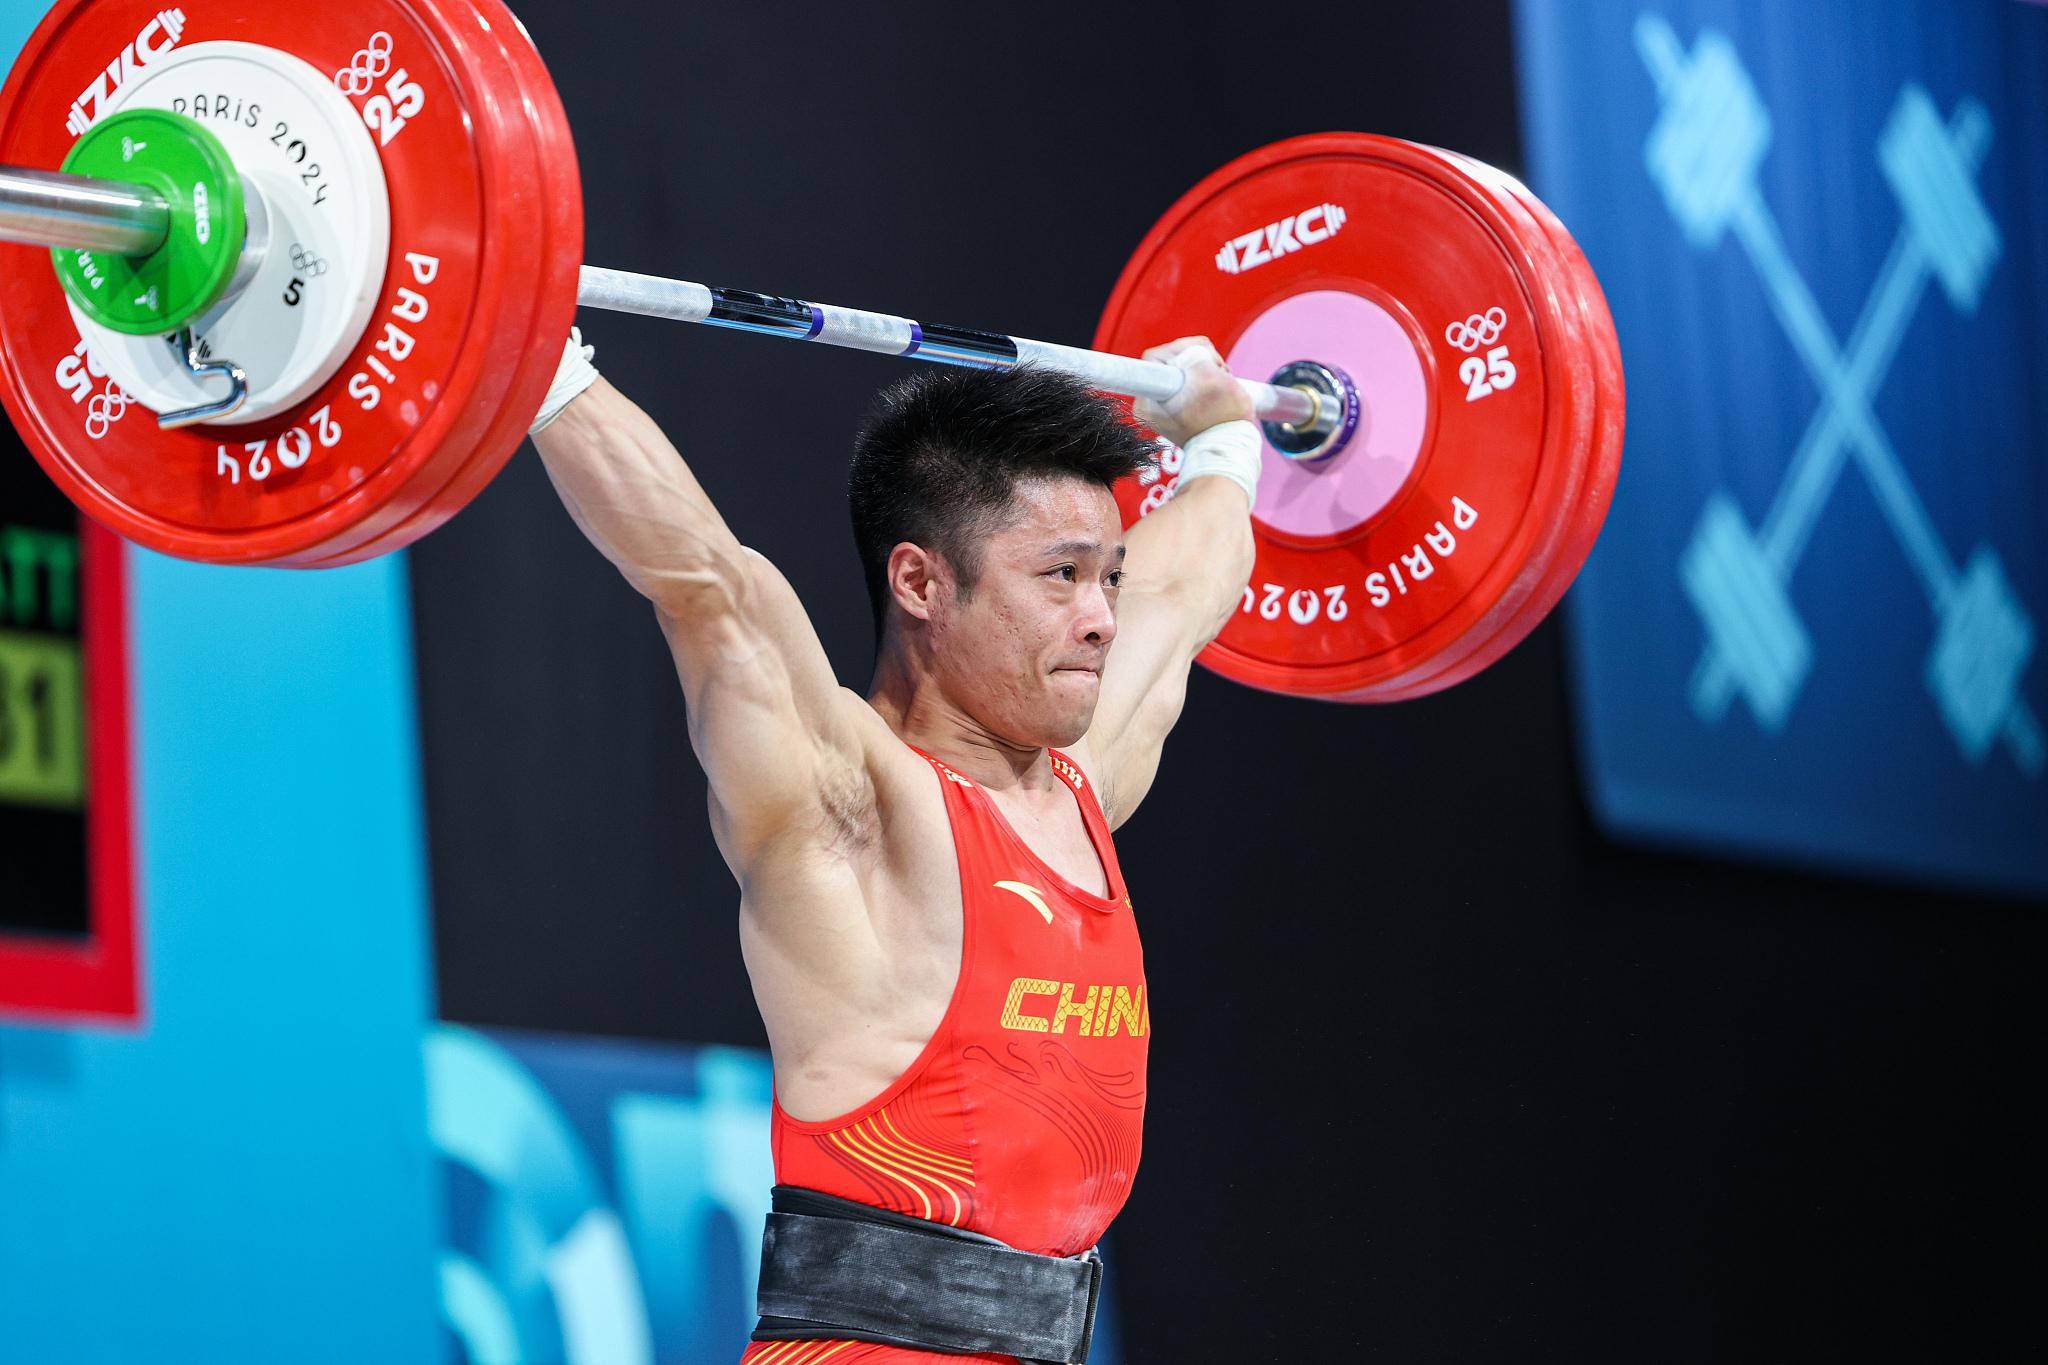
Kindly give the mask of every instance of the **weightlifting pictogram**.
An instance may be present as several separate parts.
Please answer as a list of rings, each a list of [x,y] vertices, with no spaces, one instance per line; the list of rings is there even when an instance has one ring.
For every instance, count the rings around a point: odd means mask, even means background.
[[[1763,283],[1774,314],[1822,397],[1769,508],[1755,528],[1730,493],[1710,496],[1678,567],[1683,586],[1708,634],[1689,686],[1691,710],[1704,723],[1716,723],[1739,693],[1766,732],[1783,729],[1814,662],[1813,640],[1791,599],[1790,580],[1846,464],[1859,469],[1925,595],[1936,626],[1922,678],[1959,750],[1975,764],[2001,739],[2020,771],[2038,778],[2044,767],[2043,732],[2018,688],[2033,650],[2034,626],[1991,545],[1980,542],[1958,569],[1871,406],[1930,279],[1960,314],[1973,315],[2002,250],[1999,230],[1975,185],[1975,172],[1993,135],[1988,112],[1965,96],[1944,120],[1927,91],[1910,81],[1900,91],[1876,142],[1876,159],[1904,219],[1846,345],[1839,341],[1791,257],[1755,177],[1772,141],[1772,120],[1731,41],[1704,30],[1689,53],[1664,19],[1645,13],[1635,24],[1636,48],[1656,84],[1662,110],[1644,148],[1649,172],[1693,248],[1709,251],[1731,230]]]

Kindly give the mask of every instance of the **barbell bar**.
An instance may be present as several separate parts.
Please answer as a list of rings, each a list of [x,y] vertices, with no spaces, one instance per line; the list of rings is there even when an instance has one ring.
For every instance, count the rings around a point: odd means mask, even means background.
[[[725,327],[762,334],[977,368],[1005,368],[1029,363],[1072,373],[1101,391],[1165,403],[1178,395],[1187,375],[1179,366],[994,333],[919,322],[891,315],[583,265],[579,273],[579,306]],[[1342,391],[1324,392],[1306,383],[1279,385],[1239,378],[1260,420],[1318,440],[1310,449],[1316,459],[1336,453],[1345,416]]]
[[[170,209],[164,197],[148,186],[14,166],[0,166],[0,240],[130,255],[146,255],[162,246],[169,229]]]
[[[770,336],[982,369],[1034,364],[1075,374],[1100,391],[1166,403],[1179,394],[1187,373],[1179,366],[892,315],[585,265],[579,271],[578,306],[730,328]],[[0,165],[0,241],[143,257],[166,247],[171,205],[146,184]],[[1239,378],[1259,420],[1279,430],[1272,433],[1293,458],[1327,458],[1341,451],[1346,433],[1357,425],[1357,395],[1344,376],[1321,366],[1284,385]],[[159,415],[168,430],[233,415],[247,389],[238,381],[236,394],[221,403]],[[191,352],[190,343],[178,344],[182,321],[165,333],[181,355]],[[259,259],[242,261],[235,276],[253,278]],[[250,207],[259,202],[255,188],[244,185]]]

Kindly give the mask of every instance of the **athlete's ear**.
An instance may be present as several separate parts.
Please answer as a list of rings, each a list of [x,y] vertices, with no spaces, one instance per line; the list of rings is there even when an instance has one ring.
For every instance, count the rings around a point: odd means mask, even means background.
[[[892,596],[900,608],[913,617],[922,620],[931,620],[944,570],[939,555],[914,544],[904,541],[893,548],[887,566],[887,581]]]

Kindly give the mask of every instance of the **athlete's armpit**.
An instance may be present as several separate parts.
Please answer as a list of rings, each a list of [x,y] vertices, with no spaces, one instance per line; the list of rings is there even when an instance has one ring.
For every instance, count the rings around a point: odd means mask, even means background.
[[[691,743],[710,781],[724,853],[744,884],[757,853],[767,842],[808,846],[840,856],[859,855],[879,837],[875,790],[867,758],[879,721],[858,695],[839,687],[815,631],[790,585],[768,560],[747,549],[745,591],[727,619],[682,621],[662,615],[686,695]],[[703,649],[705,633],[716,632],[716,648]]]

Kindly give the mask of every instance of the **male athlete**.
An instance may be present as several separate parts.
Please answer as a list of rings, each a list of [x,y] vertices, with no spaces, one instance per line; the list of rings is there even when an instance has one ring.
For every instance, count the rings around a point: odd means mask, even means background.
[[[878,624],[878,661],[867,698],[840,687],[803,608],[782,574],[737,539],[654,422],[598,376],[574,337],[533,431],[550,476],[578,526],[654,606],[686,694],[692,743],[708,777],[714,836],[741,889],[740,941],[774,1056],[776,1200],[764,1245],[760,1324],[747,1365],[1084,1359],[1099,1275],[1091,1250],[1126,1198],[1139,1157],[1150,1015],[1138,936],[1110,836],[1148,792],[1193,659],[1236,609],[1254,561],[1248,516],[1262,454],[1248,399],[1204,338],[1182,339],[1147,353],[1184,368],[1188,382],[1172,405],[1138,404],[1137,417],[1185,450],[1175,497],[1125,533],[1110,486],[1157,453],[1151,441],[1075,378],[1043,369],[925,371],[886,391],[857,445],[849,486],[854,530]]]

